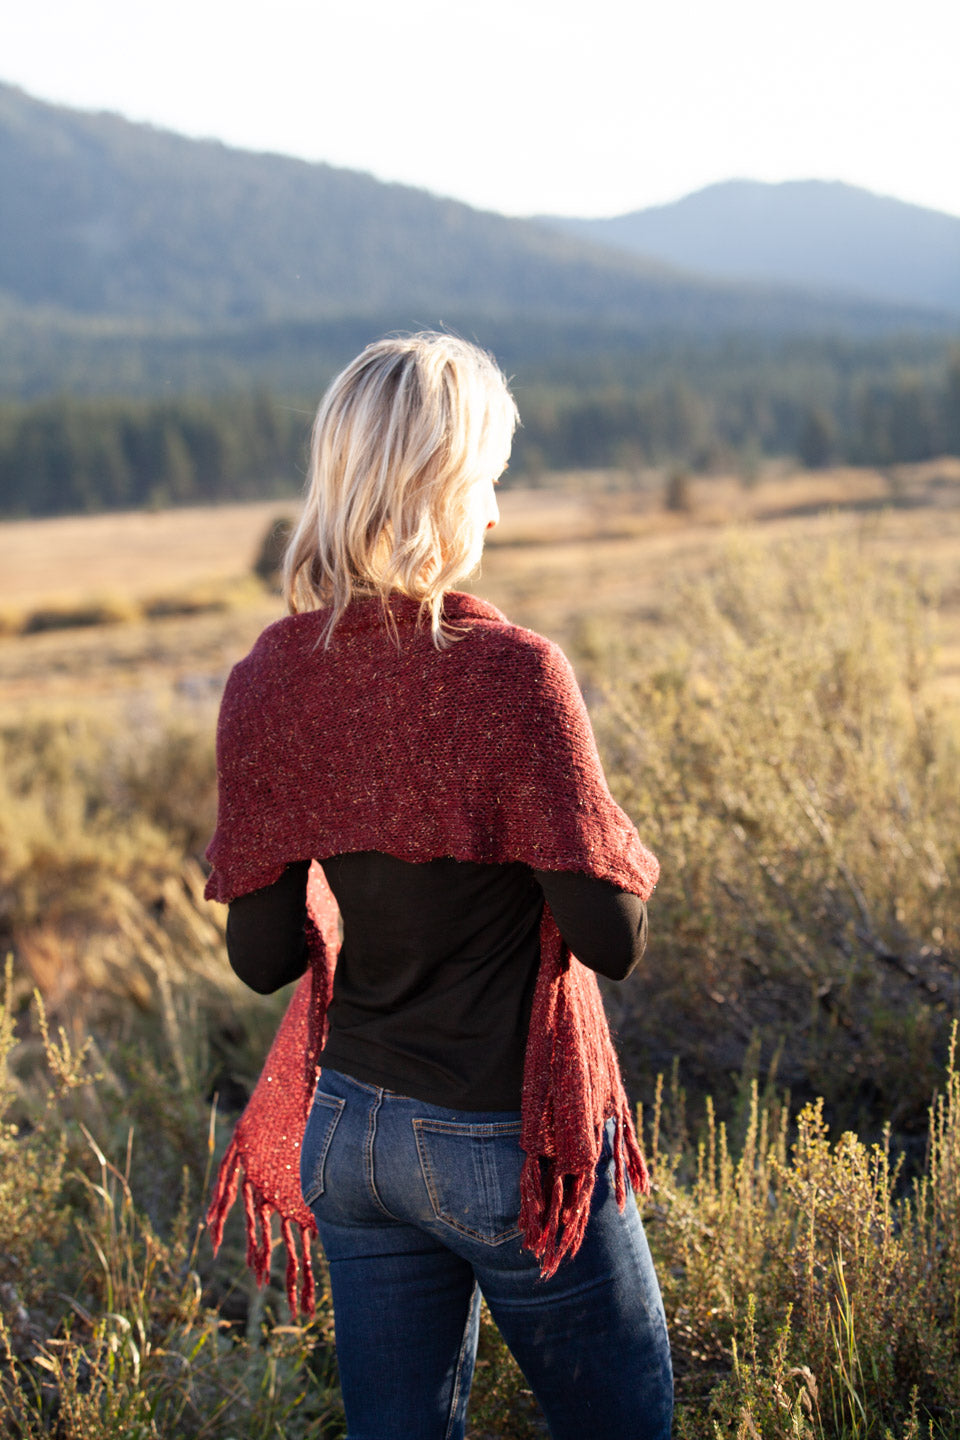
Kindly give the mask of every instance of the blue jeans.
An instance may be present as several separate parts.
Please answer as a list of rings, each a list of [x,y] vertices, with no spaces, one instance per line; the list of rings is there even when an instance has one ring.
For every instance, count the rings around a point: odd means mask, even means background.
[[[351,1440],[462,1440],[478,1337],[480,1292],[544,1412],[553,1440],[667,1440],[672,1415],[672,1375],[664,1311],[640,1218],[631,1194],[622,1214],[615,1203],[609,1133],[598,1169],[589,1225],[581,1249],[546,1282],[519,1238],[520,1119],[517,1113],[480,1114],[443,1109],[324,1069],[302,1143],[301,1180],[305,1199],[315,1216],[330,1269],[341,1385]]]

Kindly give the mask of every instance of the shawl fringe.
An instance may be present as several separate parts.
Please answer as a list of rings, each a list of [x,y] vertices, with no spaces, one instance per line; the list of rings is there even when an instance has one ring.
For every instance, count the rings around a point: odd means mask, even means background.
[[[549,1279],[566,1256],[575,1254],[583,1241],[589,1218],[595,1179],[595,1166],[572,1172],[557,1172],[556,1160],[546,1160],[535,1154],[527,1154],[521,1174],[520,1187],[521,1198],[520,1225],[524,1247],[540,1261],[542,1278]],[[628,1180],[635,1194],[648,1195],[651,1189],[649,1173],[637,1140],[626,1098],[615,1118],[613,1149],[615,1196],[620,1212],[625,1208]],[[595,1136],[598,1160],[602,1144],[602,1130]]]
[[[286,1249],[285,1289],[291,1316],[295,1321],[298,1313],[310,1319],[315,1313],[315,1283],[309,1239],[316,1229],[284,1216],[276,1202],[269,1201],[249,1179],[243,1178],[242,1199],[245,1217],[246,1239],[246,1261],[261,1288],[269,1279],[272,1252],[278,1241],[273,1235],[272,1222],[275,1213],[281,1217],[281,1240]],[[226,1220],[237,1198],[243,1162],[240,1145],[234,1135],[221,1162],[213,1195],[206,1217],[214,1255],[219,1252]]]

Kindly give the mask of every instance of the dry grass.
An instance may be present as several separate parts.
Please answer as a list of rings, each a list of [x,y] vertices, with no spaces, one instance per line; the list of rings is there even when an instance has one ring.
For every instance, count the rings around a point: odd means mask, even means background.
[[[278,1311],[283,1276],[273,1276],[264,1301],[242,1279],[242,1246],[230,1236],[213,1275],[198,1216],[224,1126],[205,1122],[190,1076],[164,1075],[156,1042],[106,1071],[88,1051],[41,1021],[42,1041],[28,1082],[8,988],[0,1017],[0,1417],[4,1432],[31,1440],[54,1433],[66,1440],[228,1440],[241,1434],[254,1440],[341,1440],[344,1429],[335,1376],[329,1294],[321,1267],[319,1313],[313,1326],[283,1324]],[[681,1097],[658,1094],[645,1133],[655,1187],[644,1217],[664,1291],[677,1373],[680,1440],[887,1440],[956,1440],[960,1432],[960,1084],[952,1048],[944,1083],[928,1114],[927,1161],[905,1194],[887,1146],[865,1147],[851,1133],[832,1140],[816,1104],[800,1113],[791,1142],[786,1107],[751,1086],[737,1140],[711,1114],[696,1143],[685,1132]],[[471,1414],[473,1440],[532,1440],[541,1434],[519,1373],[486,1323]],[[159,1116],[147,1108],[137,1069],[161,1092],[163,1126],[200,1144],[158,1144]],[[149,1184],[165,1186],[172,1206],[161,1224],[151,1212]]]

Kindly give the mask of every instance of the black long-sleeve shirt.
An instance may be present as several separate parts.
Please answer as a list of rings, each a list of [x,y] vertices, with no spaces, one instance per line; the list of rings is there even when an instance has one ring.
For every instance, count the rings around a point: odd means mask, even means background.
[[[545,899],[567,944],[581,962],[614,980],[626,978],[644,953],[648,928],[644,902],[606,882],[574,872],[535,871],[520,863],[489,865],[443,858],[415,865],[375,851],[325,858],[323,868],[341,912],[345,932],[336,971],[323,1064],[364,1081],[451,1108],[476,1111],[519,1110],[524,1052],[540,953],[539,925]],[[260,993],[270,993],[304,973],[307,862],[297,862],[272,885],[233,901],[228,912],[227,943],[230,962],[239,977]]]

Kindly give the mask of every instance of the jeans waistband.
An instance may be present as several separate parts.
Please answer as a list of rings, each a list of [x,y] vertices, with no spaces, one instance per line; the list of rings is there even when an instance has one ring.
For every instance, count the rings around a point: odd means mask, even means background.
[[[324,1067],[321,1071],[317,1089],[321,1092],[332,1094],[344,1099],[364,1097],[368,1101],[376,1098],[382,1102],[410,1105],[421,1116],[445,1120],[476,1124],[489,1123],[506,1123],[518,1121],[521,1117],[521,1111],[486,1111],[462,1110],[438,1105],[394,1091],[386,1087],[359,1080],[342,1072]]]

